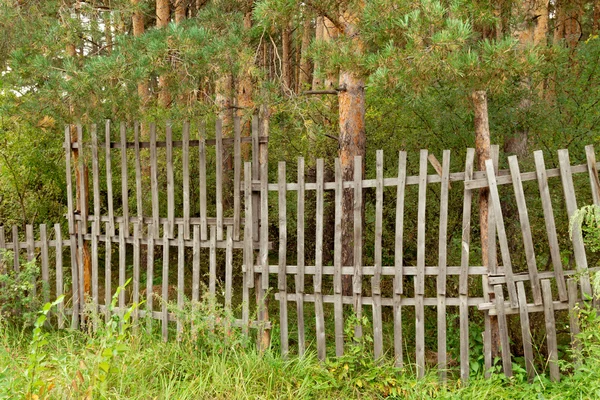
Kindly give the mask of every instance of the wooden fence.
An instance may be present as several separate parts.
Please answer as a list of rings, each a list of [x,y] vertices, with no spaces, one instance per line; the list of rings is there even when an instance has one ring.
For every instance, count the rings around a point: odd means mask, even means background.
[[[463,171],[450,173],[451,151],[444,151],[441,164],[424,149],[419,153],[417,175],[411,175],[407,152],[400,151],[385,169],[383,150],[376,153],[374,179],[363,179],[362,158],[355,158],[353,181],[343,181],[339,159],[333,163],[334,179],[325,182],[325,161],[317,159],[315,175],[308,174],[303,158],[291,168],[297,177],[288,183],[288,164],[279,162],[276,182],[270,182],[265,154],[267,139],[260,136],[259,121],[253,120],[253,138],[240,137],[240,121],[236,119],[233,139],[223,139],[221,122],[216,122],[215,139],[209,139],[202,124],[198,140],[191,140],[189,123],[181,128],[182,141],[174,141],[171,125],[164,130],[165,142],[157,141],[156,127],[150,125],[150,142],[140,142],[138,124],[133,129],[134,142],[128,142],[128,126],[120,125],[120,142],[111,142],[111,127],[107,121],[104,144],[98,142],[95,126],[90,129],[91,140],[84,142],[83,129],[78,127],[78,142],[71,143],[68,128],[65,133],[68,195],[69,239],[62,239],[60,225],[54,225],[55,238],[50,240],[45,224],[40,226],[39,240],[35,239],[32,225],[26,228],[25,241],[20,241],[17,227],[12,228],[12,242],[6,242],[4,230],[0,228],[0,248],[14,251],[14,270],[19,269],[19,252],[26,250],[26,259],[38,258],[47,295],[64,293],[65,280],[70,283],[72,296],[59,313],[59,326],[64,326],[64,315],[72,314],[71,326],[78,327],[84,294],[84,242],[91,247],[91,306],[106,313],[115,287],[132,278],[131,294],[120,294],[116,313],[141,300],[147,300],[134,318],[149,316],[160,321],[163,338],[168,339],[170,322],[174,322],[178,338],[186,327],[167,307],[167,301],[183,308],[186,298],[197,302],[205,292],[215,296],[237,315],[237,324],[245,331],[255,326],[261,334],[277,325],[281,352],[303,354],[313,343],[320,359],[344,353],[344,325],[351,313],[369,316],[375,358],[392,354],[398,367],[413,365],[420,377],[429,363],[437,366],[442,380],[456,361],[463,381],[468,380],[474,340],[469,331],[475,323],[483,322],[483,352],[486,370],[492,368],[492,327],[497,320],[504,374],[512,375],[511,340],[522,340],[523,357],[529,378],[536,373],[529,317],[543,314],[546,330],[546,345],[551,379],[559,379],[555,313],[566,310],[572,311],[583,295],[591,294],[588,260],[581,236],[577,231],[565,249],[565,223],[557,226],[557,216],[571,217],[578,206],[575,193],[600,205],[600,186],[594,149],[586,146],[587,164],[571,166],[567,149],[558,151],[558,168],[547,168],[541,151],[534,152],[534,172],[521,172],[516,156],[508,157],[508,170],[498,170],[498,149],[483,171],[474,171],[475,150],[467,149]],[[489,189],[490,258],[481,261],[473,197],[483,188]],[[342,265],[342,196],[353,194],[354,265]],[[78,149],[80,179],[85,182],[84,164],[92,164],[92,213],[84,194],[79,195],[79,213],[73,195],[72,149]],[[233,143],[233,200],[230,208],[224,207],[222,187],[224,143]],[[120,151],[121,202],[113,193],[112,152]],[[540,204],[544,227],[533,230],[530,216],[532,199]],[[505,221],[508,203],[514,203],[513,219],[518,219],[519,237],[506,228],[515,221]],[[253,162],[244,163],[242,176],[241,143],[251,141]],[[567,268],[560,248],[574,255],[576,269]],[[352,276],[352,295],[342,293],[343,276]],[[449,217],[458,221],[459,238],[449,236]],[[515,336],[509,322],[518,316],[521,338]],[[541,267],[540,248],[548,250],[547,269]],[[590,177],[588,187],[573,182],[577,175]],[[577,334],[577,320],[570,314],[570,336]],[[458,342],[449,343],[448,330],[458,330]],[[162,175],[166,175],[166,203],[161,194]],[[143,169],[144,151],[148,152],[149,171]],[[150,189],[146,189],[142,173],[150,174]],[[326,248],[334,250],[331,259],[325,262]],[[151,197],[151,211],[145,211],[146,198]],[[530,180],[538,183],[534,193],[527,184]],[[356,326],[355,337],[363,335],[361,326]],[[214,161],[215,175],[206,173]],[[135,185],[129,185],[128,176],[135,176]],[[255,306],[257,321],[250,321]],[[160,295],[160,308],[152,294]],[[189,148],[199,148],[193,158]],[[205,149],[214,144],[214,155]],[[533,237],[541,230],[546,237]],[[435,307],[434,325],[430,315]],[[174,158],[173,149],[182,149]]]

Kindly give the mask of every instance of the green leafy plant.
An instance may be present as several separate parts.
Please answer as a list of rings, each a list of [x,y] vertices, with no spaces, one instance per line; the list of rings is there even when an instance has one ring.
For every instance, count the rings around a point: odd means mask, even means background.
[[[575,235],[581,235],[586,246],[590,250],[594,252],[600,251],[600,207],[596,205],[587,205],[577,210],[573,215],[569,227],[569,233],[571,238]]]
[[[39,297],[33,295],[34,285],[39,275],[39,268],[34,259],[22,264],[18,272],[7,266],[12,264],[14,252],[0,249],[0,262],[4,264],[4,273],[0,273],[0,317],[10,321],[12,323],[30,325],[34,322],[41,305],[41,301]]]
[[[54,302],[45,304],[35,320],[32,338],[30,342],[28,357],[28,365],[25,371],[25,376],[28,384],[27,391],[27,397],[30,398],[34,397],[43,398],[51,391],[54,385],[50,380],[46,380],[42,378],[41,373],[47,369],[46,362],[47,355],[44,348],[48,343],[48,333],[43,330],[44,325],[46,322],[48,314],[52,308],[60,303],[64,300],[64,295],[60,295]]]

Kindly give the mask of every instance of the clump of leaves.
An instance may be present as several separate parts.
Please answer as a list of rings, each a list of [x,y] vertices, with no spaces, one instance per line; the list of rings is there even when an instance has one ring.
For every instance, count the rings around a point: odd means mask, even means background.
[[[32,325],[40,308],[42,303],[39,297],[33,295],[36,282],[39,275],[39,268],[36,263],[35,259],[28,261],[21,266],[18,272],[8,266],[12,264],[13,256],[13,252],[0,249],[0,272],[4,267],[4,272],[0,274],[0,317],[13,324],[22,325]]]
[[[587,205],[577,210],[576,211],[571,218],[571,222],[569,228],[569,232],[572,239],[574,235],[581,235],[584,243],[588,249],[594,252],[600,251],[600,206],[594,205]]]

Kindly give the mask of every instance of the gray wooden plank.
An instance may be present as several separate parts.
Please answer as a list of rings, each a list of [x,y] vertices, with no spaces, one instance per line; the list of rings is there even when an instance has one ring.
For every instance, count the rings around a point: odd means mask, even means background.
[[[510,173],[513,179],[513,186],[518,210],[524,247],[530,280],[533,294],[534,304],[538,305],[542,304],[542,297],[536,262],[536,258],[530,224],[525,196],[521,179],[518,161],[516,155],[508,157]]]
[[[223,172],[223,154],[222,131],[222,119],[217,119],[215,128],[216,146],[216,176],[215,185],[216,195],[215,199],[217,224],[216,223],[217,240],[223,240],[223,181],[224,177]]]
[[[496,225],[495,216],[493,209],[493,203],[489,199],[489,194],[488,197],[488,266],[490,273],[494,274],[497,273],[498,264],[497,243]],[[499,145],[492,145],[490,149],[490,158],[493,164],[496,177],[498,176],[499,166]],[[488,291],[494,291],[491,287]]]
[[[184,271],[185,265],[184,238],[185,232],[183,224],[178,224],[177,246],[178,250],[177,262],[177,309],[181,311],[184,306],[184,300],[185,280]],[[183,332],[183,322],[181,318],[177,318],[177,341],[181,341]]]
[[[110,145],[111,139],[111,129],[110,120],[105,120],[105,166],[106,172],[107,204],[107,208],[110,225],[107,234],[111,237],[115,235],[114,207],[113,198],[113,189],[112,166],[111,149]]]
[[[234,172],[233,195],[233,218],[234,222],[233,229],[233,240],[238,241],[240,236],[241,212],[240,184],[241,174],[241,125],[239,116],[234,116]]]
[[[504,375],[511,378],[513,374],[512,367],[512,363],[508,332],[508,328],[504,306],[504,295],[501,285],[495,285],[494,287],[495,301],[498,318],[499,333],[501,344],[501,350]]]
[[[161,322],[161,328],[162,338],[165,343],[168,339],[168,307],[167,307],[169,299],[168,293],[169,289],[169,224],[165,223],[163,227],[163,241],[162,245],[163,249],[162,270],[162,288],[161,311],[162,315]]]
[[[542,151],[534,151],[534,157],[538,184],[544,217],[547,236],[549,244],[550,255],[556,280],[560,301],[566,301],[568,296],[565,281],[560,251],[557,235],[553,209],[549,190],[548,181],[544,159]]]
[[[267,187],[268,181],[268,166],[266,161],[261,164],[261,181],[260,204],[260,264],[263,268],[262,277],[262,290],[267,291],[269,287],[269,275],[265,268],[268,264],[268,240],[269,234],[268,213],[269,209],[268,202],[268,191]]]
[[[135,223],[133,226],[133,276],[132,299],[133,303],[136,307],[132,315],[133,319],[134,326],[134,330],[137,330],[137,325],[139,318],[139,307],[136,306],[140,304],[140,271],[141,267],[140,262],[140,230],[144,228],[139,225],[139,223]]]
[[[182,172],[183,200],[184,238],[189,241],[191,232],[190,225],[190,190],[189,155],[190,125],[186,120],[183,124],[182,133],[182,139],[183,143],[182,150]]]
[[[123,288],[126,282],[126,254],[125,231],[125,223],[120,221],[119,226],[119,275],[118,279],[120,287]],[[123,310],[125,306],[125,290],[121,290],[118,297],[118,303],[121,310]]]
[[[381,304],[381,283],[382,261],[382,246],[383,224],[383,204],[384,200],[383,189],[383,150],[376,151],[376,195],[375,218],[375,232],[374,255],[374,274],[371,280],[373,303],[373,334],[374,356],[376,360],[383,356],[383,328]]]
[[[49,302],[50,298],[50,288],[49,265],[49,255],[48,244],[47,228],[46,224],[40,224],[40,238],[41,244],[40,249],[41,267],[42,289],[43,298],[45,303]]]
[[[112,264],[111,260],[112,256],[112,241],[106,241],[105,244],[105,321],[108,322],[111,317],[110,311],[110,307],[112,299],[112,286],[111,268]],[[107,235],[111,229],[115,229],[111,222],[106,222],[106,229]]]
[[[254,258],[253,241],[254,235],[253,231],[254,227],[253,223],[254,219],[253,214],[254,209],[253,204],[253,198],[251,190],[249,190],[251,187],[252,174],[251,170],[252,166],[250,162],[246,162],[244,168],[245,200],[245,213],[244,236],[244,265],[249,278],[247,282],[248,288],[254,288]]]
[[[69,230],[69,234],[74,234],[75,232],[74,212],[73,195],[72,173],[71,158],[71,152],[70,145],[71,141],[70,134],[70,130],[69,126],[65,126],[65,143],[64,145],[65,149],[66,171],[66,178],[67,200],[68,213],[67,217]]]
[[[134,125],[134,145],[135,143],[134,152],[135,163],[136,205],[136,211],[139,218],[143,218],[143,199],[144,195],[142,185],[141,155],[140,152],[140,142],[139,138],[140,134],[140,125],[137,121]],[[143,229],[142,225],[139,229]]]
[[[529,315],[527,307],[527,302],[525,290],[523,282],[517,282],[517,289],[521,322],[521,329],[523,345],[523,349],[528,379],[529,382],[532,382],[536,374],[534,362],[532,339],[530,328]]]
[[[71,329],[79,329],[79,320],[81,303],[79,285],[79,270],[77,250],[77,237],[74,233],[70,235],[70,247],[71,269],[72,295],[72,308]],[[13,229],[13,239],[14,237],[15,229]]]
[[[35,252],[34,238],[33,225],[27,223],[26,228],[26,245],[27,249],[26,253],[27,261],[28,262],[36,261]],[[37,272],[32,278],[32,289],[30,294],[33,300],[37,295]],[[37,264],[37,262],[34,263]]]
[[[13,225],[12,227],[13,259],[13,263],[14,271],[17,273],[21,272],[20,271],[20,249],[19,244],[18,229],[17,225]]]
[[[146,310],[149,315],[152,315],[153,309],[153,304],[154,296],[153,291],[154,287],[153,283],[154,279],[154,258],[155,260],[154,251],[154,244],[155,246],[154,236],[155,230],[153,226],[149,226],[147,230],[147,236],[146,259],[147,263],[146,268],[147,268],[146,277]],[[147,331],[151,334],[153,327],[152,318],[147,318]]]
[[[420,150],[419,177],[418,205],[417,216],[417,273],[414,290],[415,296],[415,358],[418,378],[423,378],[425,371],[425,323],[424,316],[425,270],[425,251],[426,217],[426,202],[427,180],[428,154],[427,150]]]
[[[519,307],[518,306],[516,291],[512,269],[512,265],[504,223],[495,175],[494,167],[492,161],[493,160],[486,160],[486,169],[490,192],[490,198],[493,208],[496,225],[497,233],[500,245],[502,260],[504,266],[510,303],[513,308]]]
[[[98,235],[92,233],[91,244],[91,266],[92,272],[91,280],[92,300],[95,314],[98,310],[99,300],[99,289],[98,272],[99,268],[98,263],[99,263],[98,244]],[[92,221],[92,232],[98,232],[101,230],[95,226],[99,223],[96,221]]]
[[[78,150],[79,154],[78,161],[79,171],[79,175],[80,183],[82,190],[79,190],[79,210],[83,220],[82,227],[82,232],[87,232],[87,217],[89,213],[87,194],[88,196],[87,190],[86,161],[84,156],[83,147]],[[77,143],[83,143],[83,130],[81,125],[77,125]]]
[[[567,281],[568,295],[569,325],[571,342],[574,352],[574,361],[577,366],[581,361],[578,356],[580,353],[580,344],[578,338],[580,331],[578,313],[579,315],[579,306],[578,302],[579,298],[578,294],[577,281],[571,277]]]
[[[577,204],[573,182],[568,150],[564,149],[558,151],[559,164],[561,173],[561,178],[569,222],[577,209]],[[587,259],[581,233],[579,227],[575,226],[573,229],[572,240],[577,269],[581,273],[580,282],[582,294],[591,295],[592,291],[589,276]]]
[[[226,249],[225,272],[225,307],[230,310],[232,306],[233,272],[233,233],[234,229],[233,226],[229,225],[226,231]],[[197,226],[193,227],[196,228]]]
[[[209,292],[211,296],[216,296],[216,239],[217,241],[216,226],[211,224],[210,229],[210,236],[209,259]]]
[[[76,245],[76,250],[78,277],[79,302],[79,309],[80,313],[83,313],[85,306],[85,301],[87,300],[85,294],[84,269],[84,244],[83,235],[79,234],[76,237],[77,240]],[[83,225],[81,221],[78,221],[78,231],[81,232],[83,231]]]
[[[174,238],[175,218],[175,210],[174,187],[173,155],[173,149],[172,126],[170,122],[167,122],[166,129],[166,141],[167,145],[166,150],[167,182],[167,207],[168,229],[168,235],[170,239]]]
[[[403,249],[404,227],[404,210],[405,194],[406,176],[407,154],[404,150],[399,152],[398,172],[398,176],[396,204],[395,244],[394,259],[394,267],[395,271],[394,278],[394,292],[393,296],[394,316],[394,348],[395,366],[399,368],[403,367],[402,315],[402,308],[401,304],[403,291]]]
[[[546,279],[541,281],[544,306],[544,313],[546,329],[546,333],[548,353],[548,361],[550,372],[550,380],[556,382],[560,381],[560,376],[558,362],[558,350],[556,332],[556,327],[553,304],[551,286],[550,280]]]
[[[305,271],[304,267],[305,261],[304,253],[305,249],[305,230],[304,232],[305,218],[304,212],[305,208],[305,191],[304,187],[305,171],[305,159],[299,156],[297,164],[297,179],[298,183],[297,200],[297,273],[295,279],[295,286],[297,298],[296,304],[297,308],[298,342],[298,355],[303,356],[306,349],[305,338],[304,309],[304,301]]]
[[[590,183],[593,201],[596,206],[600,205],[600,181],[598,176],[598,172],[596,159],[594,147],[593,145],[588,145],[585,147],[587,163],[588,172],[590,179]]]
[[[192,288],[192,302],[196,303],[200,301],[200,225],[193,225],[193,257],[192,263],[193,267]]]
[[[158,167],[156,140],[156,125],[153,123],[150,124],[150,160],[151,184],[152,222],[152,227],[154,230],[154,238],[160,238],[159,233],[160,224],[159,217],[160,209],[159,209]]]
[[[124,237],[129,237],[129,205],[128,182],[127,152],[127,150],[125,147],[121,147],[121,180],[122,202],[122,214],[124,219],[123,223]],[[123,122],[121,122],[120,127],[120,143],[126,143],[126,124]],[[119,228],[121,231],[121,226]]]
[[[286,273],[287,257],[287,203],[286,180],[286,166],[285,162],[279,162],[278,167],[278,182],[279,186],[278,195],[278,212],[279,234],[278,287],[280,298],[280,340],[281,352],[284,357],[287,356],[289,349],[288,326],[287,288],[287,277]]]
[[[316,201],[315,256],[315,274],[313,279],[315,298],[316,339],[317,343],[317,355],[320,360],[324,361],[326,356],[325,327],[322,294],[322,283],[323,261],[322,257],[323,249],[323,234],[324,226],[323,222],[324,200],[324,190],[323,186],[324,180],[324,164],[323,159],[317,159],[316,184],[317,182]]]
[[[205,132],[205,127],[202,123],[199,129],[199,137],[200,141],[199,148],[199,199],[200,207],[201,229],[201,240],[207,240],[208,236],[207,213],[207,193],[206,170],[206,155]]]
[[[92,169],[93,191],[93,199],[94,215],[96,223],[93,227],[93,234],[97,236],[100,234],[100,191],[99,162],[98,145],[97,128],[96,124],[92,124],[91,128],[92,142]]]
[[[342,258],[341,254],[342,250],[342,202],[343,194],[342,183],[343,181],[341,163],[339,158],[335,158],[335,194],[334,239],[334,276],[333,281],[335,301],[334,304],[334,318],[335,340],[336,356],[339,357],[343,355],[344,351],[344,323],[342,293]]]
[[[354,188],[353,211],[353,226],[354,246],[353,253],[354,257],[353,290],[353,294],[354,310],[356,317],[360,320],[362,316],[362,264],[363,227],[362,214],[363,204],[362,181],[362,156],[354,156]],[[355,328],[355,338],[362,338],[362,325],[357,324]]]
[[[64,294],[63,260],[63,247],[61,227],[59,223],[54,224],[55,238],[55,263],[56,285],[56,296],[57,298]],[[59,330],[64,328],[64,301],[58,304],[57,309],[57,321]],[[2,226],[2,239],[4,239],[4,232]]]
[[[471,236],[472,190],[465,187],[463,197],[462,231],[461,242],[461,266],[459,280],[459,320],[460,342],[460,371],[461,381],[464,383],[468,382],[470,370],[469,361],[469,352],[470,348],[469,341],[468,300],[468,285],[469,263]],[[469,147],[466,152],[465,165],[465,180],[470,180],[473,176],[475,149]],[[484,292],[487,293],[487,285],[484,285]]]
[[[438,365],[439,377],[441,381],[445,381],[447,376],[447,343],[446,332],[447,328],[446,313],[447,249],[448,202],[450,158],[450,151],[444,149],[441,170],[442,179],[440,193],[440,210],[438,256],[439,273],[437,279],[437,292],[438,298],[437,315],[438,319],[437,323],[438,337]]]

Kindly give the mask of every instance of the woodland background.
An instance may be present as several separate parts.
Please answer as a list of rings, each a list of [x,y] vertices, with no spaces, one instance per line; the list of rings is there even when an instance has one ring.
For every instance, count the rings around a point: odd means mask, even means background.
[[[598,69],[600,12],[599,1],[570,0],[530,1],[491,0],[414,1],[394,0],[351,1],[231,0],[115,0],[69,1],[1,0],[0,11],[0,219],[7,225],[58,221],[64,215],[66,201],[64,171],[63,126],[71,122],[102,124],[105,118],[115,121],[197,121],[216,116],[223,117],[227,136],[234,113],[246,119],[258,112],[269,119],[269,157],[274,175],[276,160],[294,161],[299,154],[305,156],[310,171],[316,157],[325,157],[331,171],[335,155],[350,160],[352,155],[366,154],[365,166],[374,165],[375,149],[386,148],[386,168],[394,172],[396,151],[426,148],[441,157],[441,149],[453,149],[452,170],[461,170],[466,147],[475,147],[473,92],[487,92],[491,141],[501,146],[501,168],[507,154],[519,154],[521,162],[527,164],[531,150],[542,149],[555,154],[554,149],[569,147],[573,164],[584,161],[583,145],[595,143],[598,135],[600,73]],[[244,124],[244,134],[249,134],[249,123]]]

